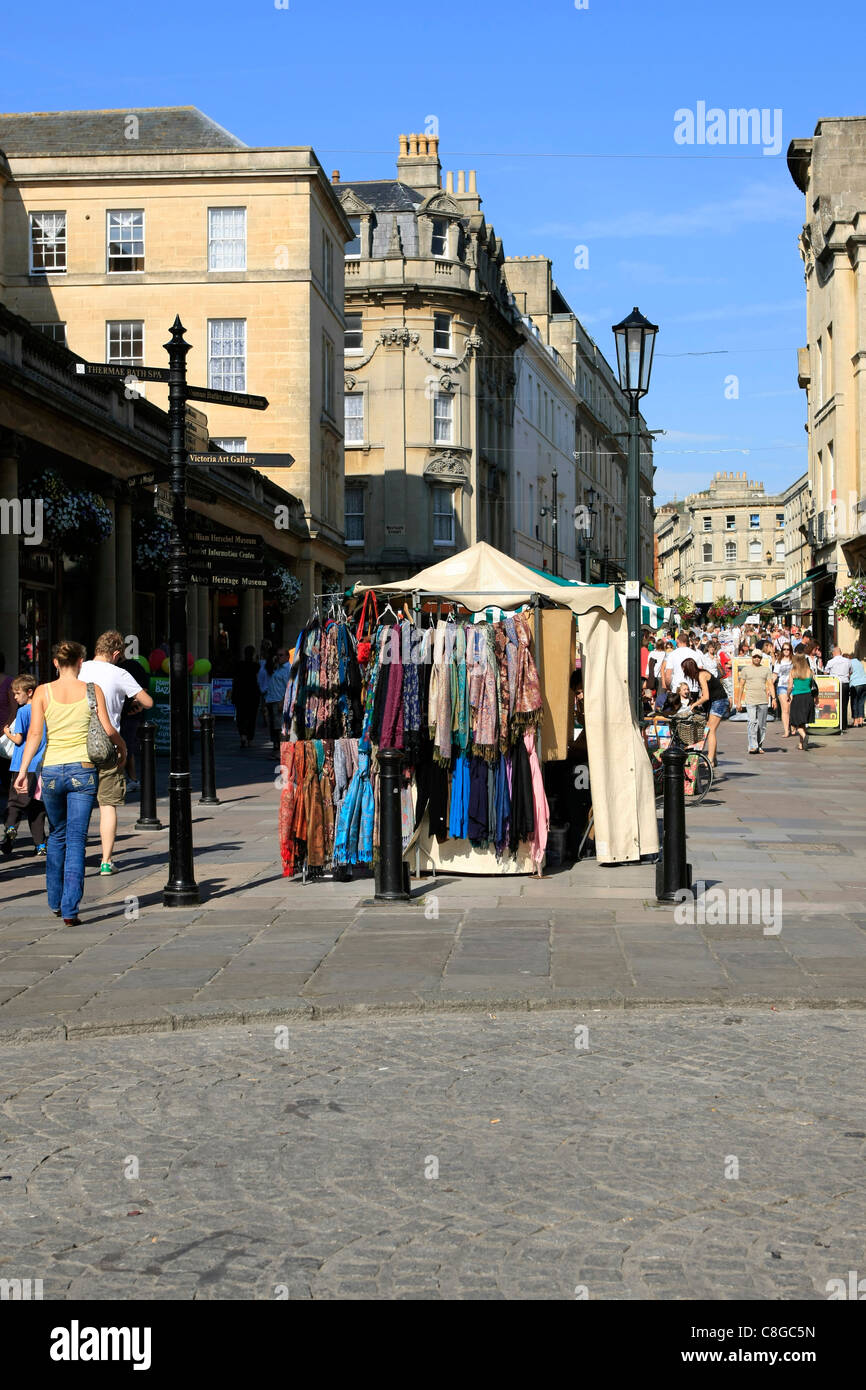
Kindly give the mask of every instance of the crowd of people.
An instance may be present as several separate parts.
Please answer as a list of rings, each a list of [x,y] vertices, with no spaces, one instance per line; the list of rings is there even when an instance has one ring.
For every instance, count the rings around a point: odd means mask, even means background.
[[[841,728],[863,727],[866,704],[866,667],[861,659],[834,646],[826,662],[810,630],[796,626],[751,624],[741,627],[685,627],[643,632],[641,660],[642,687],[645,712],[683,717],[698,711],[707,722],[706,753],[716,767],[718,725],[733,712],[746,710],[748,753],[756,757],[763,753],[768,716],[771,710],[780,717],[783,738],[798,737],[800,750],[808,749],[808,726],[815,720],[816,676],[823,673],[840,679]],[[735,656],[739,658],[736,684],[733,678]]]

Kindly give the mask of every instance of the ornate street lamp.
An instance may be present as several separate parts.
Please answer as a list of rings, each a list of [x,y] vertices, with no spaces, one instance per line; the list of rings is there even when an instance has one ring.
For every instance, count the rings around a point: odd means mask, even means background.
[[[634,713],[637,718],[641,716],[640,688],[640,465],[639,401],[649,389],[657,326],[650,323],[635,306],[630,315],[612,329],[615,336],[620,386],[629,401],[629,441],[627,510],[626,597],[629,655],[629,684]]]

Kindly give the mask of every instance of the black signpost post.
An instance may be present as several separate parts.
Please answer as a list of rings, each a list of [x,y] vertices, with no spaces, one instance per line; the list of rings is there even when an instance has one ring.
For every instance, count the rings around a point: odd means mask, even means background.
[[[199,903],[199,890],[194,878],[190,773],[190,715],[187,661],[187,587],[189,580],[186,513],[186,404],[189,399],[264,411],[269,406],[266,397],[190,386],[186,376],[186,358],[191,346],[184,340],[185,329],[176,315],[168,344],[169,368],[133,367],[119,364],[75,363],[75,374],[122,378],[126,382],[141,380],[166,382],[169,388],[170,476],[172,515],[169,561],[170,727],[169,807],[170,811],[169,874],[162,896],[165,907],[183,907]],[[197,459],[231,464],[232,455],[197,455]]]

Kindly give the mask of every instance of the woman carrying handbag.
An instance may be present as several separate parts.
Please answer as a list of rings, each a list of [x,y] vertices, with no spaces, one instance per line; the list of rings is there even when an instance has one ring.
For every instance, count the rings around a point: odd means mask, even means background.
[[[80,925],[78,910],[83,893],[87,832],[97,792],[98,767],[115,760],[122,765],[127,755],[122,738],[109,721],[103,691],[96,685],[79,681],[79,672],[86,653],[82,644],[64,640],[54,646],[52,656],[58,679],[38,687],[33,697],[31,723],[15,788],[26,789],[28,768],[40,745],[44,729],[48,733],[42,768],[42,795],[52,832],[47,842],[46,883],[49,908],[69,926]]]
[[[819,691],[807,657],[801,654],[793,655],[791,675],[792,680],[789,719],[791,730],[799,736],[799,751],[805,751],[808,747],[807,725],[815,720],[815,698]]]

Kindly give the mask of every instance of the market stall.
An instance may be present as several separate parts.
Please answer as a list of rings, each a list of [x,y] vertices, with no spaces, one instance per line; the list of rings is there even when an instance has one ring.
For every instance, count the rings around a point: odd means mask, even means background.
[[[558,756],[565,726],[574,616],[582,652],[586,744],[597,860],[607,863],[635,861],[659,850],[652,772],[628,696],[626,615],[613,586],[579,585],[545,577],[482,542],[406,579],[375,587],[377,594],[405,596],[411,603],[412,621],[395,613],[393,625],[377,627],[372,657],[374,664],[360,747],[399,746],[422,770],[424,731],[433,736],[432,771],[415,774],[414,818],[421,819],[405,848],[421,850],[422,866],[483,873],[525,873],[541,867],[546,839],[546,813],[541,768],[547,738]],[[423,600],[432,598],[461,605],[476,622],[456,623],[440,618],[432,628],[417,627]],[[408,662],[398,660],[408,641],[410,654]],[[507,796],[514,815],[502,817]],[[411,671],[425,674],[417,687]],[[386,695],[378,680],[385,671]]]

